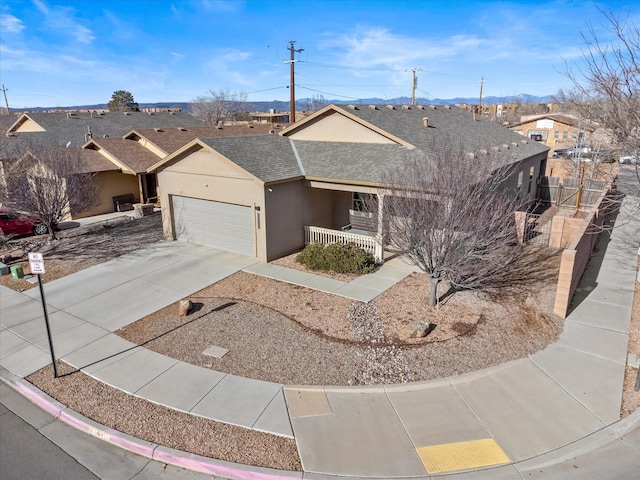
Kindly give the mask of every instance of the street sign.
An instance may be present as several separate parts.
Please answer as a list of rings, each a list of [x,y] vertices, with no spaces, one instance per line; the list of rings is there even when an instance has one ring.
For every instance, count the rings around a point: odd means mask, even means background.
[[[28,254],[30,269],[32,274],[45,274],[45,268],[44,261],[42,253],[31,252]]]

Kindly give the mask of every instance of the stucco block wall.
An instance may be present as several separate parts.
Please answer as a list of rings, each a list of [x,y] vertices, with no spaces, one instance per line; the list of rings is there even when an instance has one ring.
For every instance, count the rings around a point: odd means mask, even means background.
[[[562,254],[554,308],[554,312],[562,318],[566,318],[572,298],[582,277],[599,236],[601,228],[608,213],[603,204],[608,192],[604,193],[598,201],[591,217],[583,223],[582,227],[569,246]]]
[[[99,200],[96,205],[82,211],[72,213],[72,218],[81,218],[108,213],[114,212],[113,197],[128,194],[132,194],[137,198],[139,189],[138,180],[135,175],[125,174],[118,171],[110,171],[108,172],[100,172],[95,177],[99,191]]]
[[[549,247],[554,248],[569,248],[575,238],[583,232],[586,222],[584,219],[555,216],[552,220],[551,230],[549,242]]]

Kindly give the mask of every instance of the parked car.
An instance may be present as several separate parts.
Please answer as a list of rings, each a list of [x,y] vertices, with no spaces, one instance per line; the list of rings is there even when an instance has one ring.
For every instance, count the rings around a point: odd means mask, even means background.
[[[638,163],[637,160],[637,156],[635,155],[625,155],[623,156],[619,156],[618,160],[620,164],[634,164]]]
[[[15,235],[28,235],[33,234],[40,235],[48,233],[48,228],[37,216],[21,213],[9,208],[4,207],[0,209],[0,231],[4,236]]]
[[[583,156],[592,152],[592,148],[591,145],[577,145],[568,148],[556,149],[553,153],[553,157],[559,157],[563,156],[567,157],[576,154]]]

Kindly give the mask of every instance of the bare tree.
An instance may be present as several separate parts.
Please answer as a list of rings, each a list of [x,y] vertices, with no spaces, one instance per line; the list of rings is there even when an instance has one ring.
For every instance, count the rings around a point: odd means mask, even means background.
[[[47,227],[50,239],[55,239],[58,224],[72,213],[88,209],[96,203],[99,197],[99,188],[98,184],[82,158],[82,149],[73,147],[67,148],[56,146],[30,147],[19,156],[3,160],[3,184],[0,190],[0,202],[10,207],[37,215]]]
[[[210,125],[220,125],[227,121],[235,121],[247,119],[246,118],[249,107],[246,100],[247,96],[244,92],[232,92],[227,89],[222,89],[218,91],[210,90],[207,94],[195,98],[192,102],[192,110],[194,115],[202,118]]]
[[[527,260],[533,252],[529,247],[518,245],[514,212],[526,209],[530,200],[520,197],[516,184],[508,186],[515,170],[499,152],[479,153],[472,158],[468,151],[454,141],[441,141],[435,142],[429,152],[410,155],[403,166],[390,172],[387,181],[389,187],[383,190],[383,218],[389,250],[405,255],[429,276],[431,288],[428,305],[436,306],[438,285],[443,280],[448,280],[453,288],[472,289],[487,289],[509,285],[525,274]],[[375,206],[369,205],[369,210],[376,210]]]
[[[640,155],[640,26],[614,12],[600,9],[610,39],[603,39],[604,35],[598,35],[593,25],[589,23],[587,32],[582,34],[585,45],[581,61],[575,64],[565,63],[565,76],[571,81],[572,87],[567,90],[560,90],[557,95],[558,100],[568,105],[584,119],[596,126],[606,130],[610,136],[614,148],[621,154],[631,154]],[[639,181],[640,176],[636,167],[636,176]]]
[[[322,95],[318,94],[313,96],[314,97],[307,101],[307,112],[312,113],[317,111],[323,108],[329,104],[328,100]]]

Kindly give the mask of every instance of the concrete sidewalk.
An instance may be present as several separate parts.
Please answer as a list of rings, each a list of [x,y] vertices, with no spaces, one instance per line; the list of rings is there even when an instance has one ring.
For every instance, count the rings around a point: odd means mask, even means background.
[[[557,471],[577,448],[576,458],[593,446],[600,455],[583,455],[584,465],[597,472],[593,458],[609,458],[609,475],[594,478],[624,478],[624,473],[635,472],[640,462],[640,412],[621,423],[619,417],[628,332],[635,281],[639,224],[637,220],[615,228],[609,242],[602,234],[600,248],[588,268],[559,342],[530,357],[467,375],[414,384],[356,388],[283,386],[208,370],[165,357],[125,341],[111,332],[189,295],[241,269],[250,272],[363,301],[370,300],[410,273],[411,269],[390,265],[350,283],[338,282],[203,247],[179,242],[163,242],[45,285],[57,356],[96,378],[126,392],[184,411],[220,421],[296,439],[306,478],[321,478],[338,475],[356,477],[428,477],[446,474],[453,478],[558,478],[540,473]],[[37,288],[23,294],[0,287],[0,365],[14,381],[51,363]],[[625,200],[624,209],[638,208]]]

